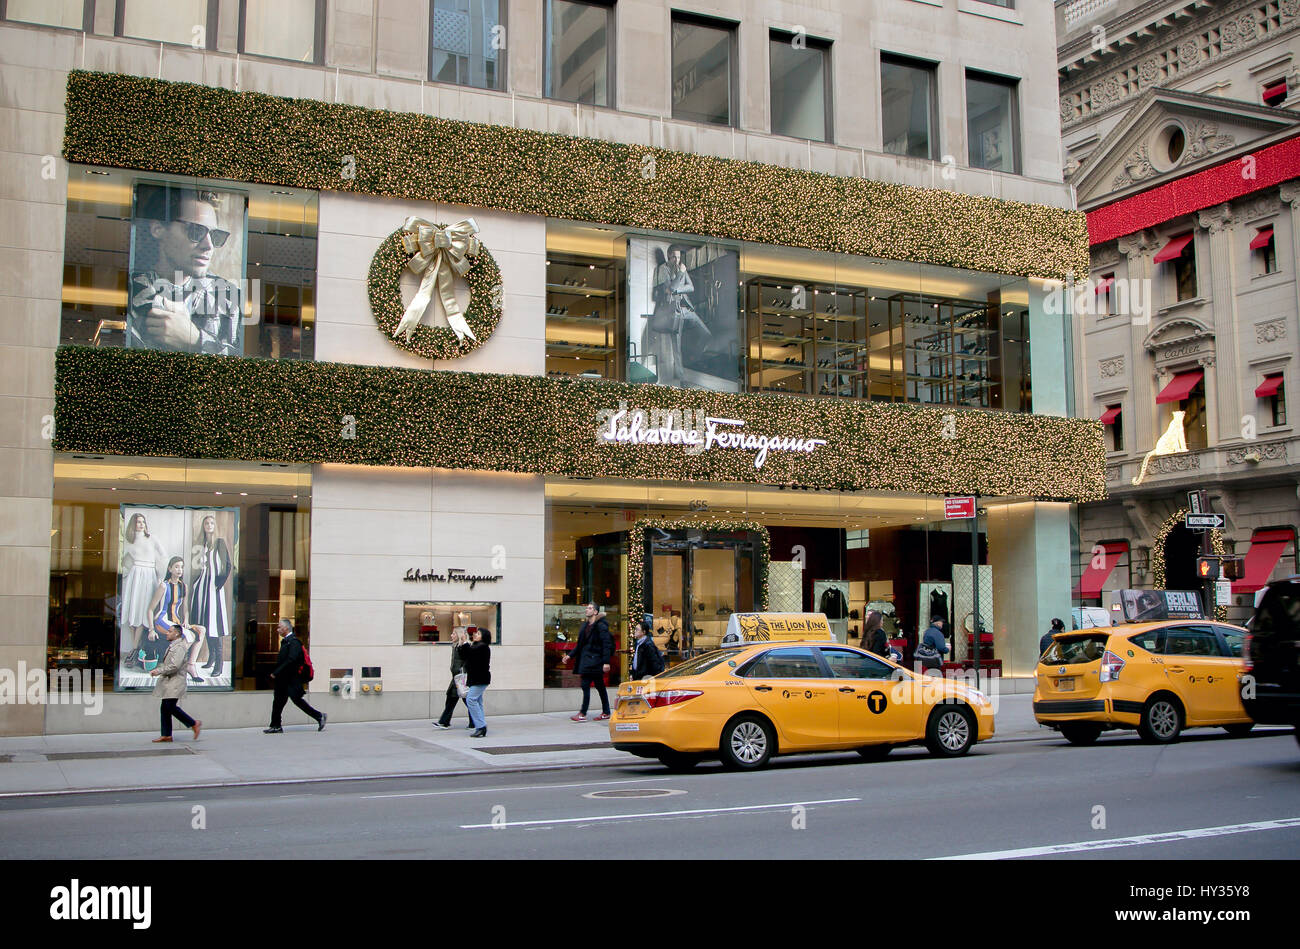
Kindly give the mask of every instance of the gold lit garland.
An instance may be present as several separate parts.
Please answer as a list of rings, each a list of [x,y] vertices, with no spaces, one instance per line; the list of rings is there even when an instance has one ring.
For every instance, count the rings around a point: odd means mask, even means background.
[[[1151,549],[1150,560],[1154,589],[1166,589],[1165,543],[1170,532],[1177,526],[1185,522],[1185,518],[1189,512],[1186,508],[1180,508],[1166,518],[1154,536]],[[1221,532],[1217,529],[1211,529],[1210,533],[1212,550],[1221,557],[1227,554]],[[1216,619],[1226,620],[1227,616],[1226,605],[1216,603]]]
[[[1027,277],[1085,279],[1090,270],[1086,217],[1078,211],[763,164],[521,129],[107,73],[72,71],[68,78],[63,154],[70,162],[473,206],[571,220],[685,233]]]
[[[758,586],[755,607],[757,611],[767,611],[769,603],[770,536],[767,528],[758,522],[747,520],[703,517],[694,519],[638,519],[630,527],[628,541],[628,562],[629,650],[632,646],[636,622],[644,611],[645,552],[647,531],[654,529],[673,530],[735,531],[751,531],[758,535],[757,565],[758,571]]]
[[[402,245],[402,231],[400,227],[382,242],[373,259],[368,277],[368,292],[372,312],[380,331],[389,341],[405,350],[430,359],[452,359],[467,355],[491,337],[501,318],[501,275],[498,265],[486,247],[481,247],[465,277],[470,289],[470,299],[464,315],[473,336],[462,342],[449,326],[417,326],[410,343],[402,336],[394,337],[393,332],[402,318],[405,308],[401,296],[400,281],[409,258]]]
[[[552,377],[426,370],[303,361],[243,358],[61,345],[56,354],[56,450],[156,457],[426,467],[613,478],[796,485],[846,491],[873,490],[935,495],[966,494],[1085,502],[1106,497],[1101,423],[1090,419],[767,394],[743,394]],[[599,442],[596,435],[603,414],[623,403],[646,410],[703,411],[708,417],[744,419],[750,433],[828,440],[813,452],[772,451],[759,469],[750,450],[685,451],[682,446]]]

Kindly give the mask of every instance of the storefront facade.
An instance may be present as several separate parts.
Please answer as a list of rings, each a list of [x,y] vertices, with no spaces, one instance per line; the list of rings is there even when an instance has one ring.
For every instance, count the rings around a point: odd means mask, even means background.
[[[1069,327],[1047,308],[1050,278],[1087,263],[1080,218],[1062,210],[628,145],[80,71],[68,78],[62,298],[54,381],[48,618],[46,640],[14,647],[30,667],[99,669],[110,692],[97,719],[52,703],[32,733],[145,728],[155,712],[144,685],[140,579],[149,567],[164,598],[172,560],[188,590],[189,620],[206,619],[205,682],[190,686],[210,725],[255,725],[265,719],[278,620],[289,617],[309,643],[317,675],[312,699],[338,720],[426,718],[443,701],[452,629],[472,625],[492,630],[491,714],[573,708],[575,681],[562,664],[584,602],[596,601],[624,646],[631,618],[647,614],[673,660],[714,646],[733,610],[823,610],[844,642],[858,642],[867,612],[880,609],[894,638],[913,640],[936,612],[957,626],[956,658],[967,659],[968,629],[984,628],[983,655],[1010,681],[1030,675],[1043,629],[1070,607],[1070,505],[1105,495],[1101,426],[1068,417]],[[167,335],[169,297],[147,275],[163,272],[169,228],[180,226],[222,284],[201,305],[212,332],[179,341]],[[408,337],[401,321],[421,282],[408,258],[466,251],[452,285],[462,331],[434,282],[430,311]],[[178,131],[238,136],[240,154],[145,148],[146,140],[179,141]],[[973,554],[969,522],[945,519],[946,495],[978,495],[981,514]]]

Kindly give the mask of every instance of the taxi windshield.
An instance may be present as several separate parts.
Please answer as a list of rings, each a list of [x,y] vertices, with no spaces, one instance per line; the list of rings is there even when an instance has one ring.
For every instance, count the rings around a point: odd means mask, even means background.
[[[1102,659],[1109,633],[1066,636],[1058,636],[1052,643],[1040,659],[1040,665],[1064,665],[1094,662]]]
[[[656,676],[656,680],[666,678],[690,676],[704,672],[737,655],[735,650],[715,650],[684,662]]]

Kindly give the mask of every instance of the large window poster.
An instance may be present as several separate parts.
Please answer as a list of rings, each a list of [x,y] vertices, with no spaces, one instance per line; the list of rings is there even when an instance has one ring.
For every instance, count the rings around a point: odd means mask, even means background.
[[[181,624],[189,651],[189,689],[230,690],[233,686],[233,660],[232,637],[239,552],[240,510],[236,507],[208,508],[125,504],[120,506],[118,584],[118,653],[116,686],[117,690],[152,689],[156,680],[149,675],[164,655],[168,646],[163,629],[172,624]]]
[[[734,392],[741,389],[738,292],[739,254],[734,250],[718,244],[630,238],[628,242],[629,305],[628,310],[629,381]]]
[[[139,182],[134,185],[130,259],[130,287],[125,333],[126,347],[227,355],[243,355],[243,309],[246,272],[247,194],[171,183]]]

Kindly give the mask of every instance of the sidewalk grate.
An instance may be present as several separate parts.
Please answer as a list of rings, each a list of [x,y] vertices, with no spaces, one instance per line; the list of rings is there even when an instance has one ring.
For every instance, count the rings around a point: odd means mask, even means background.
[[[94,760],[112,758],[125,758],[193,754],[195,753],[187,747],[182,746],[173,748],[113,751],[55,752],[45,753],[46,761],[53,761]]]
[[[567,751],[575,751],[613,748],[607,740],[602,742],[517,746],[480,747],[476,749],[488,754],[503,755],[534,754]]]

